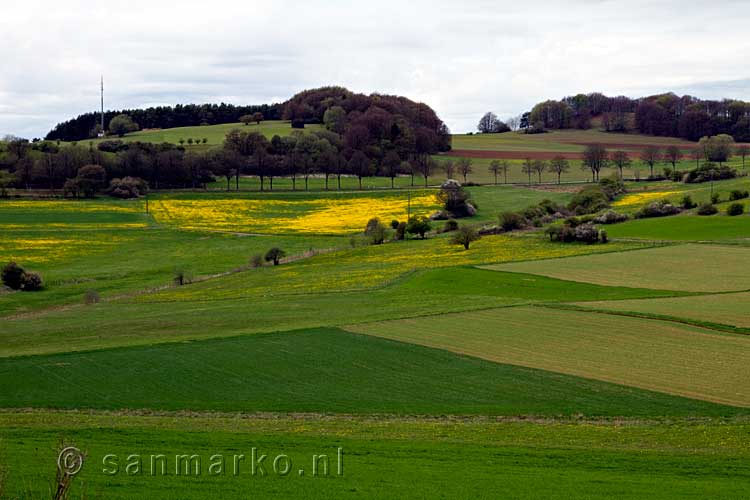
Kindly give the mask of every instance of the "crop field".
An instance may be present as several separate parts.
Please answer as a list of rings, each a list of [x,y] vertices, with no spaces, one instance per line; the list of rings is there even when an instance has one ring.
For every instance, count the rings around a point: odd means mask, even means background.
[[[137,141],[151,143],[165,143],[181,144],[179,140],[183,140],[182,145],[189,148],[202,148],[216,146],[222,144],[227,133],[235,129],[246,131],[256,131],[261,133],[269,139],[275,135],[284,136],[291,135],[294,130],[289,121],[273,121],[269,120],[256,124],[231,123],[227,124],[186,127],[181,127],[166,129],[144,130],[130,133],[121,138],[127,142]],[[300,131],[312,131],[322,129],[320,125],[313,124]],[[105,139],[96,139],[84,142],[91,142],[95,144],[103,140],[110,140],[111,138]],[[192,139],[194,144],[187,143],[188,139]],[[207,139],[206,144],[203,143],[203,139]]]
[[[45,497],[61,441],[86,452],[84,469],[75,478],[70,498],[188,498],[247,497],[338,498],[388,498],[496,498],[499,490],[515,498],[743,498],[750,495],[748,458],[750,330],[746,312],[750,282],[749,218],[723,215],[730,191],[747,188],[747,177],[715,183],[723,213],[708,218],[690,214],[607,225],[608,244],[554,243],[538,228],[484,236],[465,250],[439,220],[425,236],[394,241],[389,222],[440,210],[435,190],[405,176],[395,180],[366,177],[360,193],[357,178],[345,177],[340,193],[335,179],[310,178],[308,192],[299,178],[294,193],[289,180],[275,179],[273,192],[258,192],[257,179],[243,177],[237,193],[218,180],[206,190],[160,191],[135,201],[12,198],[0,201],[0,265],[12,260],[44,277],[44,289],[36,292],[0,290],[0,499]],[[501,212],[522,210],[546,199],[566,205],[580,186],[499,186],[468,186],[479,213],[459,222],[477,227],[495,225]],[[663,182],[629,182],[612,209],[630,214],[655,199],[708,201],[711,186]],[[184,454],[199,456],[202,475],[153,477],[147,469],[149,454]],[[580,150],[592,132],[521,137],[539,151]],[[246,454],[243,473],[210,474],[207,467],[214,455]],[[378,217],[389,227],[384,244],[371,244],[362,232],[371,217]],[[456,136],[454,145],[502,147],[502,137]],[[252,448],[269,455],[264,477],[250,473]],[[477,159],[468,180],[492,184],[485,159]],[[275,474],[272,457],[282,453],[295,464],[289,475]],[[143,471],[130,475],[124,461],[132,454],[144,455]],[[313,475],[313,455],[329,457],[326,477]],[[103,474],[104,456],[120,456],[118,473]],[[286,252],[276,267],[262,257],[274,246]],[[136,133],[170,141],[187,130]],[[584,182],[588,175],[572,161],[569,182]],[[513,161],[510,182],[523,183],[519,162]],[[338,470],[338,450],[343,450],[343,474]],[[429,178],[431,186],[444,180],[443,173]],[[617,139],[637,146],[638,136]],[[265,134],[277,125],[262,123]]]
[[[750,248],[735,246],[724,246],[687,244],[676,246],[669,246],[619,254],[615,253],[576,257],[568,259],[531,261],[487,267],[492,269],[542,275],[556,278],[611,286],[615,285],[645,288],[666,289],[697,292],[713,292],[744,291],[750,289]]]
[[[542,369],[732,405],[750,407],[750,388],[746,382],[745,369],[750,341],[746,336],[733,336],[687,326],[636,318],[573,311],[520,307],[510,307],[415,320],[411,319],[359,325],[348,328],[352,331],[434,347],[493,361]],[[471,331],[459,329],[460,324],[473,324]]]
[[[661,317],[681,321],[690,321],[700,324],[706,324],[712,328],[738,330],[744,333],[750,333],[750,314],[748,314],[748,304],[750,304],[750,293],[746,292],[687,297],[663,298],[656,300],[630,300],[582,303],[578,305],[586,308],[625,313],[636,315]]]

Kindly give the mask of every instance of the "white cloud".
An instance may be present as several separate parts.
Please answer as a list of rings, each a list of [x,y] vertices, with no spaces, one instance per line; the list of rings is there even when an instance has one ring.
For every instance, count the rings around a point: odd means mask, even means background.
[[[99,74],[104,74],[109,108],[193,102],[261,103],[284,99],[299,90],[325,84],[340,84],[357,91],[401,94],[431,104],[455,132],[471,130],[483,111],[493,110],[502,116],[519,113],[539,100],[592,91],[635,96],[674,89],[717,98],[725,90],[730,97],[750,99],[748,83],[732,84],[750,77],[750,63],[743,57],[750,48],[744,25],[750,17],[750,5],[743,1],[592,1],[416,1],[355,2],[338,0],[318,1],[136,1],[125,3],[69,1],[62,8],[57,1],[31,0],[4,6],[0,22],[0,132],[36,137],[44,134],[57,122],[97,108]]]

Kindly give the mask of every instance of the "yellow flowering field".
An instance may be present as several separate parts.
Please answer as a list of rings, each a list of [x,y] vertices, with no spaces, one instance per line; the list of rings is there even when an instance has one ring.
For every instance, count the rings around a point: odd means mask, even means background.
[[[157,222],[187,230],[215,230],[239,232],[272,233],[304,233],[333,234],[361,232],[370,218],[379,217],[387,224],[393,219],[406,220],[408,199],[404,196],[361,196],[337,199],[337,198],[288,200],[268,199],[171,199],[157,200],[151,203],[151,212]],[[426,215],[438,208],[434,194],[420,194],[411,198],[411,215]]]
[[[623,250],[641,246],[633,243],[610,243],[606,245],[564,245],[550,242],[540,236],[522,236],[497,235],[487,236],[472,244],[470,250],[466,251],[460,246],[450,244],[448,238],[435,238],[363,247],[327,253],[291,264],[252,270],[182,288],[174,288],[149,297],[144,296],[141,300],[192,300],[246,297],[256,295],[296,294],[373,289],[387,285],[416,270],[463,265],[473,265],[554,258]]]
[[[681,192],[677,191],[646,191],[648,192],[632,193],[627,194],[620,199],[612,203],[612,206],[617,207],[631,207],[645,205],[649,203],[671,197]],[[672,200],[675,202],[678,200]]]
[[[114,236],[110,234],[105,238],[101,238],[95,233],[86,234],[86,233],[67,235],[63,237],[51,236],[47,234],[35,236],[29,235],[22,237],[12,237],[11,232],[0,238],[0,254],[4,260],[14,260],[24,264],[45,264],[62,261],[74,257],[107,251],[128,239],[124,237]]]
[[[107,212],[136,213],[143,210],[142,201],[138,200],[123,202],[102,201],[94,200],[13,200],[9,201],[0,201],[0,210],[14,210],[54,211],[79,212]]]

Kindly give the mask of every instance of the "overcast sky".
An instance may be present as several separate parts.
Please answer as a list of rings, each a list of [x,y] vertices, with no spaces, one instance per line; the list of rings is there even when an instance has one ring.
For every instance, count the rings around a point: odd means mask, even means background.
[[[113,109],[182,103],[220,102],[254,104],[284,100],[300,90],[330,84],[340,84],[355,91],[399,94],[430,104],[455,132],[473,131],[481,114],[490,109],[502,117],[518,114],[540,100],[591,91],[636,96],[671,90],[706,97],[750,98],[750,3],[745,0],[681,1],[578,0],[574,1],[368,1],[224,1],[160,0],[117,2],[24,0],[8,2],[0,11],[0,136],[7,133],[28,137],[42,136],[59,121],[98,109],[99,75],[104,74],[106,107]]]

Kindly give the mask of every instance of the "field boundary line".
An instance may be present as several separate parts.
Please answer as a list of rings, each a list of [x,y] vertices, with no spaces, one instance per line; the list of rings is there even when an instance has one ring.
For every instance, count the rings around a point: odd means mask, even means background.
[[[717,332],[734,334],[740,336],[750,336],[750,328],[705,321],[695,320],[673,316],[633,311],[619,311],[586,307],[572,304],[538,303],[530,305],[537,307],[567,311],[588,312],[593,313],[653,320],[680,324],[697,327],[708,330],[712,330]],[[634,300],[648,300],[639,298]],[[702,294],[701,296],[714,294]],[[732,293],[743,293],[741,292],[729,292]],[[612,300],[613,303],[619,300]],[[667,298],[676,298],[674,297],[664,297]]]

